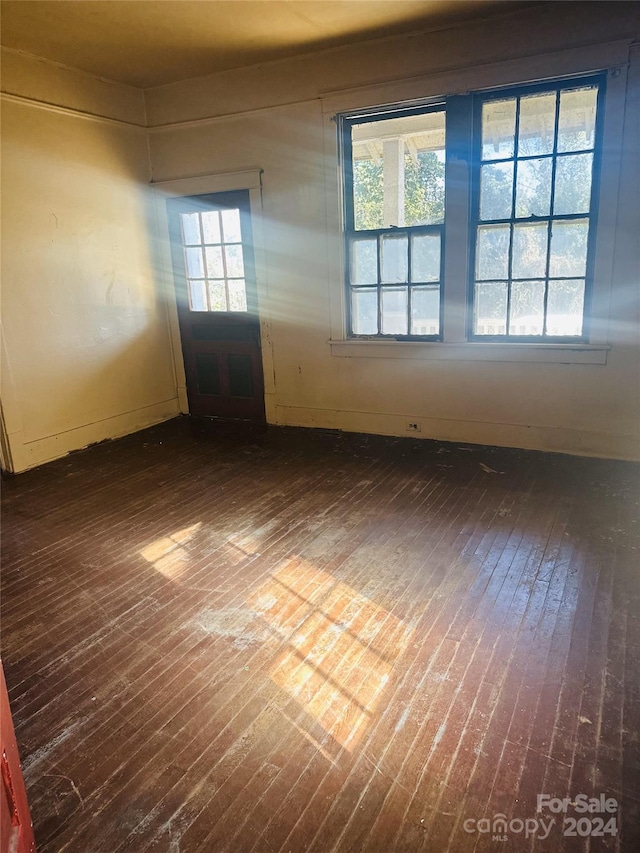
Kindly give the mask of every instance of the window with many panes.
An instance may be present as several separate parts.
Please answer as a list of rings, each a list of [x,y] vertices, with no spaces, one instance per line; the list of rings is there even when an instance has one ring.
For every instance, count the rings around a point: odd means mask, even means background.
[[[468,253],[470,274],[467,319],[467,339],[479,341],[508,340],[542,342],[578,341],[586,338],[593,255],[599,148],[599,120],[602,109],[603,77],[592,77],[456,97],[456,121],[448,121],[447,100],[421,107],[389,109],[340,117],[344,172],[347,300],[350,336],[441,341],[443,305],[447,297],[444,241],[457,241],[454,252]],[[471,199],[466,233],[446,235],[447,207],[467,205]],[[468,186],[454,180],[445,188],[447,162],[452,152],[467,159]]]
[[[353,335],[404,337],[439,338],[441,325],[442,244],[445,213],[445,109],[442,105],[415,110],[349,118],[344,125],[345,158],[347,187],[346,206],[350,330]]]
[[[195,312],[214,311],[228,311],[247,312],[247,300],[240,215],[240,209],[222,209],[197,211],[180,214],[182,237],[190,310]]]

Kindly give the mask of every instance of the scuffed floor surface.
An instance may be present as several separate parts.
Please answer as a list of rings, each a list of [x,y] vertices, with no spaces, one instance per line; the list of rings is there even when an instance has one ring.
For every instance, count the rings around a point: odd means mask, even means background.
[[[193,422],[185,418],[60,460],[4,482],[2,630],[5,668],[40,853],[252,851],[256,853],[519,850],[640,850],[640,609],[637,503],[638,467],[623,463],[419,441]],[[616,810],[601,815],[576,813],[578,794],[614,799]],[[567,812],[536,811],[538,793],[567,799]]]

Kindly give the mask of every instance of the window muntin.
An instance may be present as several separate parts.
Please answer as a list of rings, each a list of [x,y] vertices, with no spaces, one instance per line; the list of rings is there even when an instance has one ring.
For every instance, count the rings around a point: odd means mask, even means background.
[[[441,105],[372,116],[350,118],[343,121],[343,144],[345,156],[345,203],[350,336],[438,339],[441,326],[442,241],[444,217],[445,112]]]
[[[567,82],[536,88],[522,87],[507,95],[498,93],[476,97],[476,129],[473,185],[475,189],[472,256],[472,296],[473,313],[470,332],[471,339],[572,340],[584,338],[590,266],[590,235],[593,230],[597,115],[602,86],[601,81],[593,78],[587,82]]]

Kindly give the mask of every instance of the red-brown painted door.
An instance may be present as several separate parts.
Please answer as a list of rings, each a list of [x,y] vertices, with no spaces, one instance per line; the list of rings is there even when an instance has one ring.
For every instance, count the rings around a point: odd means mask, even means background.
[[[0,853],[32,853],[36,850],[29,810],[12,720],[4,674],[0,663],[0,743],[1,747],[0,766],[1,774],[0,789]]]
[[[168,201],[169,224],[175,285],[190,412],[194,415],[264,421],[265,415],[260,335],[248,190],[180,198]]]

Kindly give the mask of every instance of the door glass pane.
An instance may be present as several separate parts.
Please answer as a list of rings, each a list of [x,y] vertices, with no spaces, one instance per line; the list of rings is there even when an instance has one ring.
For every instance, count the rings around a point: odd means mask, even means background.
[[[548,226],[546,222],[533,224],[518,224],[514,225],[512,272],[513,278],[542,277],[546,276],[546,263]]]
[[[424,234],[412,236],[412,258],[411,281],[418,282],[440,281],[440,264],[441,238],[439,234]]]
[[[482,160],[502,159],[513,157],[514,153],[515,116],[516,112],[516,98],[501,100],[493,100],[485,102],[482,109]]]
[[[543,216],[548,216],[550,211],[551,182],[552,168],[552,158],[518,161],[516,200],[516,217]]]
[[[381,278],[382,282],[387,283],[395,283],[406,282],[408,278],[407,270],[408,266],[408,239],[406,235],[396,236],[384,235],[382,239]]]
[[[204,273],[202,251],[200,247],[195,248],[186,248],[185,253],[187,268],[188,277],[199,278],[203,278],[205,274]]]
[[[352,325],[354,334],[367,335],[378,334],[378,298],[376,289],[354,289],[352,292]]]
[[[226,276],[230,278],[239,278],[244,276],[244,269],[242,249],[242,245],[232,245],[230,246],[225,246]]]
[[[520,107],[518,143],[518,157],[551,153],[553,149],[556,102],[556,92],[528,96],[521,98]]]
[[[573,277],[581,277],[585,276],[586,266],[588,229],[588,219],[563,222],[554,222],[552,228],[550,264],[550,276],[559,278],[564,276]]]
[[[513,282],[511,292],[509,335],[541,335],[543,331],[544,305],[544,297],[545,287],[544,282]]]
[[[233,311],[246,312],[247,310],[246,287],[244,279],[240,279],[236,280],[228,280],[229,310]]]
[[[440,287],[418,288],[413,287],[412,290],[411,335],[439,335],[440,301]]]
[[[206,293],[206,284],[204,280],[189,280],[188,283],[190,310],[195,311],[207,311],[208,307]]]
[[[241,236],[240,213],[239,209],[229,209],[221,211],[223,238],[226,243],[241,242]]]
[[[208,211],[203,213],[202,214],[202,222],[204,241],[206,243],[221,243],[220,223],[220,219],[218,211]]]
[[[218,361],[217,355],[210,353],[196,353],[195,359],[198,390],[200,394],[215,395],[220,395],[220,383]]]
[[[488,282],[475,285],[474,316],[474,334],[479,335],[506,335],[507,295],[507,282]]]
[[[381,294],[382,334],[398,334],[407,335],[408,318],[407,314],[408,308],[408,302],[407,287],[402,288],[383,288]]]
[[[378,280],[377,263],[377,239],[371,237],[370,239],[354,240],[351,244],[351,280],[352,284],[377,284]]]
[[[590,149],[594,148],[594,139],[597,97],[597,87],[593,86],[576,89],[562,91],[560,95],[560,102],[557,151],[561,152]]]
[[[183,241],[185,245],[199,244],[201,241],[199,219],[198,213],[184,213],[180,215],[182,225]]]
[[[583,326],[584,298],[585,284],[584,280],[553,280],[549,282],[547,309],[547,335],[556,336],[578,336],[582,334]]]
[[[578,213],[588,213],[590,206],[593,153],[582,154],[559,157],[556,166],[554,213],[560,215]]]
[[[208,247],[205,249],[207,268],[207,276],[210,278],[224,278],[224,269],[222,257],[222,247]]]
[[[479,226],[477,236],[476,279],[499,279],[508,277],[509,237],[510,230],[508,225],[500,225],[496,226]]]
[[[252,360],[250,355],[242,354],[229,354],[227,358],[229,389],[230,396],[235,397],[253,397],[253,392]]]
[[[481,220],[508,219],[512,214],[512,203],[514,166],[512,162],[485,164],[481,168],[480,216]]]
[[[221,281],[208,281],[211,310],[213,311],[224,311],[228,310],[225,285],[224,279]]]

